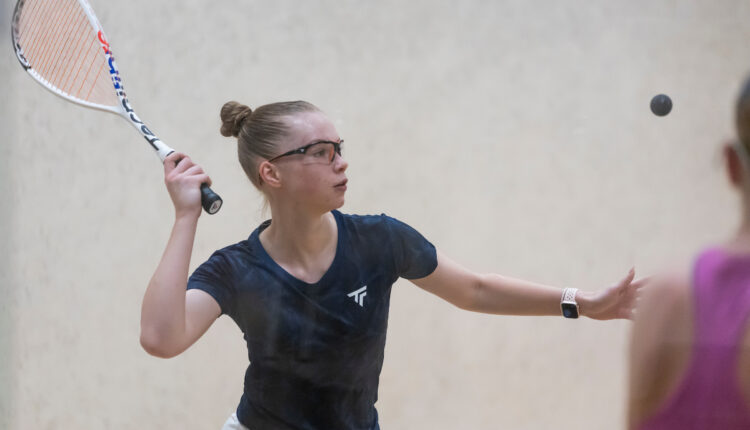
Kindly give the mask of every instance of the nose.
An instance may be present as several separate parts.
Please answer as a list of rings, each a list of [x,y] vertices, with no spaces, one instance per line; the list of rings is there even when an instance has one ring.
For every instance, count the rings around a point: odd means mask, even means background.
[[[344,172],[348,167],[348,162],[345,160],[343,158],[340,154],[336,153],[334,157],[333,163],[335,171],[340,172]]]

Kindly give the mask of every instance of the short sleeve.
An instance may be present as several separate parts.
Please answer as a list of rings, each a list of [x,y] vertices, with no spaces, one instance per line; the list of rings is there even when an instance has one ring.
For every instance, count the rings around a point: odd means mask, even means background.
[[[217,251],[206,261],[197,268],[188,279],[187,289],[198,289],[204,291],[213,297],[220,306],[222,314],[233,315],[233,307],[235,291],[233,287],[231,265],[228,257],[222,251]]]
[[[437,257],[435,247],[415,229],[404,223],[391,217],[385,216],[390,230],[390,239],[393,255],[398,276],[408,279],[416,279],[424,277],[432,273],[437,266]]]

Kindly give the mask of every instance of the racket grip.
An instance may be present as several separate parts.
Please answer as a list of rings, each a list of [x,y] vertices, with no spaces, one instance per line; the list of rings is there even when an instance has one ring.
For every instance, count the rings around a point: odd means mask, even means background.
[[[208,185],[204,183],[205,184],[201,184],[201,203],[204,210],[209,214],[214,214],[218,212],[222,205],[223,201],[219,195],[212,191]]]

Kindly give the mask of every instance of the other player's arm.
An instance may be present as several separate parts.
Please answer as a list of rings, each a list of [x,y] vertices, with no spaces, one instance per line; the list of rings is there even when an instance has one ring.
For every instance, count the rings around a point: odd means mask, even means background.
[[[140,343],[150,355],[166,358],[178,355],[200,338],[221,313],[218,303],[208,294],[199,290],[186,291],[190,260],[199,216],[201,215],[200,192],[200,183],[210,183],[210,178],[184,154],[173,153],[164,160],[165,182],[175,207],[175,219],[171,235],[161,260],[148,284],[142,305]]]
[[[442,298],[460,308],[477,312],[508,315],[561,315],[560,305],[562,289],[495,274],[479,274],[466,269],[438,251],[437,255],[438,263],[437,268],[429,275],[424,278],[412,280],[415,285]],[[623,279],[613,286],[597,292],[578,291],[576,296],[581,314],[596,319],[630,318],[638,290],[646,280],[633,281],[635,271],[631,269]]]

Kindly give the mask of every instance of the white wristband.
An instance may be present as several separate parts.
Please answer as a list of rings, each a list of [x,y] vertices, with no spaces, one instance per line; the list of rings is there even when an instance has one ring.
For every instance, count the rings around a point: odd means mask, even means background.
[[[577,288],[565,288],[563,291],[561,302],[576,302],[576,294],[578,290]]]

